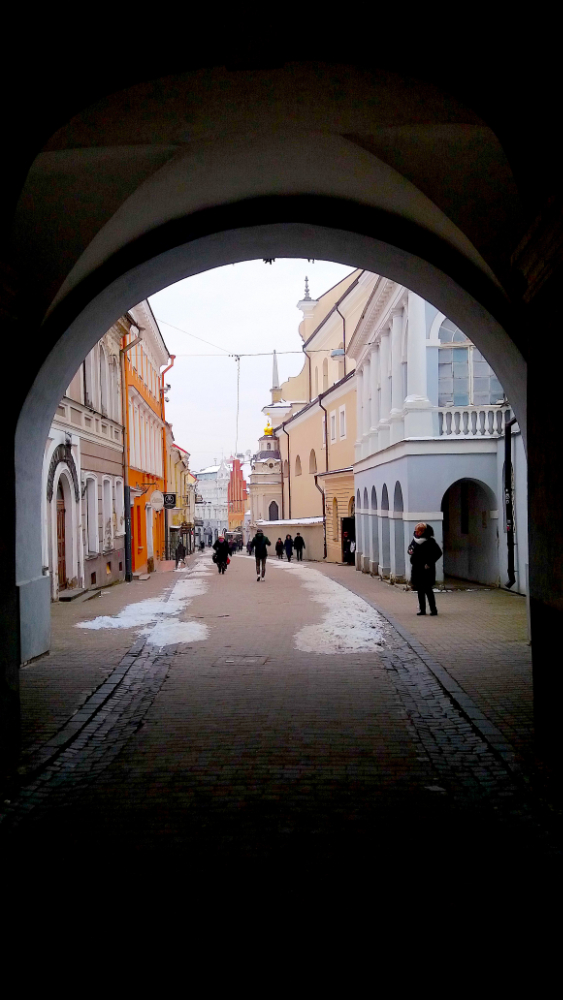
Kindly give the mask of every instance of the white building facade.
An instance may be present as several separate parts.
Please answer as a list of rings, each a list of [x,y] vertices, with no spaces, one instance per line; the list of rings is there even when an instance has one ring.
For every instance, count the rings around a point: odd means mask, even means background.
[[[388,279],[379,276],[347,350],[356,363],[357,434],[354,465],[357,569],[399,582],[409,578],[410,562],[407,551],[417,521],[429,522],[445,555],[437,566],[439,580],[446,575],[493,586],[506,585],[508,552],[504,507],[504,428],[513,415],[496,376],[479,351],[453,323],[414,293]],[[527,592],[527,470],[522,438],[517,424],[512,425],[512,475],[515,512],[515,592]]]
[[[123,470],[123,430],[121,420],[121,385],[119,355],[122,332],[116,324],[96,345],[83,362],[57,408],[46,444],[43,467],[43,572],[51,577],[51,599],[74,595],[84,589],[106,585],[124,578],[124,546],[125,536]]]
[[[230,478],[230,465],[222,458],[220,464],[208,467],[195,474],[197,478],[196,493],[202,502],[196,502],[196,537],[211,546],[219,535],[228,530],[228,490]]]

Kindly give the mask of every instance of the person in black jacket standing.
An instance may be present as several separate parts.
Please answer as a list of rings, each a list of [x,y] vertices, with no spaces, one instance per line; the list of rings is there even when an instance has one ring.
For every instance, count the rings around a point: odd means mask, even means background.
[[[421,615],[426,615],[426,599],[427,597],[431,615],[438,615],[433,589],[436,577],[435,565],[442,555],[442,551],[434,537],[434,531],[430,525],[421,522],[416,525],[413,538],[408,550],[412,567],[411,572],[411,586],[417,591],[420,611],[416,614]]]
[[[303,550],[306,546],[304,540],[298,531],[293,542],[297,561],[302,561],[302,556]]]

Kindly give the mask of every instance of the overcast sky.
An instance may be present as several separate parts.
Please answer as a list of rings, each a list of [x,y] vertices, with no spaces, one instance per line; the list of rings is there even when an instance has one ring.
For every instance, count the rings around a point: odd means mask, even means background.
[[[260,260],[228,265],[181,281],[151,297],[150,303],[170,353],[176,355],[176,362],[165,378],[171,387],[165,413],[172,424],[176,442],[191,454],[190,467],[195,472],[233,452],[235,444],[236,390],[236,363],[229,353],[277,352],[294,351],[299,353],[278,355],[280,382],[298,373],[303,365],[302,342],[297,330],[303,314],[295,306],[303,296],[305,275],[309,277],[311,297],[318,297],[352,271],[350,267],[328,262],[281,258],[270,265]],[[261,408],[270,402],[272,354],[241,359],[240,407],[238,451],[255,450],[265,423]]]

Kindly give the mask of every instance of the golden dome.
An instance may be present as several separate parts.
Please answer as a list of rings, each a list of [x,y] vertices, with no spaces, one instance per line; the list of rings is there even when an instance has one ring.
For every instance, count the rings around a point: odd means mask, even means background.
[[[273,432],[273,430],[269,420],[267,425],[264,429],[264,436],[272,436]]]

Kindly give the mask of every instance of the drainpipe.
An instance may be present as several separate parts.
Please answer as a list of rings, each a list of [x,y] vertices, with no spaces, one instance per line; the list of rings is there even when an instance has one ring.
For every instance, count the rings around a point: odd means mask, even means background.
[[[317,488],[322,496],[322,505],[323,527],[324,558],[325,560],[327,557],[327,546],[326,523],[326,506],[325,493],[323,489],[318,485],[318,474],[314,475],[316,489]]]
[[[507,587],[509,588],[513,586],[515,582],[514,557],[514,517],[513,502],[512,479],[512,463],[511,450],[512,426],[517,422],[515,417],[505,423],[504,436],[504,456],[505,460],[504,483],[505,516],[506,520],[507,541],[508,573]]]
[[[125,582],[132,582],[132,552],[130,491],[128,470],[129,466],[128,405],[125,358],[126,353],[139,343],[142,339],[140,333],[136,338],[120,350],[121,377],[122,387],[121,395],[122,399],[123,463],[124,503],[125,537]]]
[[[288,452],[288,476],[287,480],[288,484],[288,510],[289,520],[291,520],[291,472],[290,449],[290,437],[289,433],[285,429],[285,422],[283,422],[281,426],[283,431],[286,435],[288,440],[287,442]],[[283,498],[283,492],[282,495]]]
[[[341,316],[343,324],[343,344],[344,354],[343,358],[344,374],[344,378],[347,374],[346,367],[346,321],[344,316],[341,312],[339,308],[338,304],[336,304],[335,308],[339,315]]]
[[[163,424],[162,432],[163,448],[163,471],[164,493],[168,492],[167,491],[166,431],[164,401],[164,375],[173,367],[176,355],[170,355],[170,364],[165,368],[160,377],[161,381],[160,392],[161,400],[161,416]],[[164,512],[165,550],[165,559],[170,559],[169,540],[169,528],[168,523],[169,517],[169,513],[166,507]]]

